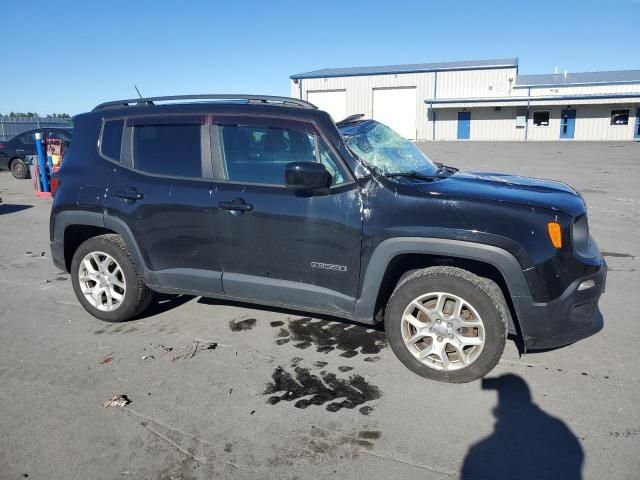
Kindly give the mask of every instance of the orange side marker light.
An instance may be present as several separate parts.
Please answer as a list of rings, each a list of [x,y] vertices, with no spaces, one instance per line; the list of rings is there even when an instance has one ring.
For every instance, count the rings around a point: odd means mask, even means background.
[[[562,246],[562,238],[561,227],[559,223],[555,222],[548,222],[548,232],[551,242],[556,249],[560,249]]]

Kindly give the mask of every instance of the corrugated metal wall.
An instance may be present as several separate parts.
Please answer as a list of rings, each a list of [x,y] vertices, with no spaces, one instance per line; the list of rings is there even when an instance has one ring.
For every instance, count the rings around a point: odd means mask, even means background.
[[[19,134],[28,130],[44,127],[71,127],[72,123],[71,120],[67,120],[49,117],[35,118],[20,118],[0,116],[0,141],[5,141],[10,139]]]
[[[623,84],[601,85],[569,86],[547,87],[531,87],[531,96],[573,95],[590,94],[634,93],[640,93],[640,83],[635,84]],[[517,96],[521,95],[526,96],[528,88],[516,87],[513,94]]]
[[[434,73],[416,73],[414,74],[375,75],[369,76],[341,77],[302,80],[303,99],[308,100],[308,91],[346,90],[347,102],[346,110],[348,115],[364,113],[367,118],[372,118],[373,108],[373,88],[416,87],[416,124],[418,139],[426,138],[428,128],[426,119],[427,113],[427,107],[422,100],[429,98],[433,95]],[[292,96],[299,98],[300,94],[299,85],[292,83]]]
[[[451,98],[469,98],[502,97],[511,95],[511,85],[515,82],[516,76],[516,68],[504,68],[500,69],[492,69],[461,71],[438,72],[437,85],[437,93],[436,98],[442,99]],[[432,98],[433,96],[422,98]]]
[[[609,104],[607,105],[576,105],[571,107],[576,110],[576,118],[574,140],[591,141],[618,141],[633,140],[636,117],[636,110],[640,105],[636,104]],[[513,141],[525,140],[525,128],[516,128],[516,108],[503,107],[499,112],[491,108],[472,108],[467,110],[471,112],[471,140],[490,141],[508,140]],[[534,141],[551,141],[560,139],[561,118],[561,112],[566,106],[537,106],[531,108],[528,120],[527,133],[527,140]],[[436,140],[456,141],[457,133],[457,119],[458,109],[442,109],[437,111],[436,134]],[[611,113],[612,109],[630,109],[630,116],[628,125],[611,125]],[[534,126],[533,113],[537,111],[550,111],[549,126]]]
[[[431,72],[408,74],[377,75],[312,79],[302,79],[302,99],[308,99],[308,91],[346,90],[347,115],[362,113],[371,119],[373,103],[373,88],[416,87],[416,128],[418,140],[455,140],[457,136],[457,113],[462,108],[440,108],[436,110],[435,133],[432,114],[428,116],[429,106],[424,103],[424,99],[471,98],[483,98],[517,96],[527,96],[528,88],[514,87],[517,74],[517,68],[493,68],[487,69]],[[558,140],[560,130],[560,112],[569,102],[577,111],[575,140],[633,140],[636,109],[640,104],[624,103],[628,100],[545,100],[546,106],[532,105],[531,110],[547,110],[551,112],[549,127],[535,127],[529,113],[526,140]],[[516,128],[517,106],[507,106],[500,109],[470,106],[471,120],[471,140],[525,140],[525,128]],[[640,84],[621,85],[572,86],[562,87],[531,87],[531,97],[590,94],[629,93],[640,92]],[[611,109],[630,108],[629,125],[623,126],[610,125]],[[292,83],[292,96],[300,98],[300,85]]]

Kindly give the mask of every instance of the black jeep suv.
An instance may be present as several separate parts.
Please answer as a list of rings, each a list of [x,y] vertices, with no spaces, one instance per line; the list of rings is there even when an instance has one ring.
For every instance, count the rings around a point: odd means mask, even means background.
[[[383,320],[389,344],[402,363],[421,376],[448,382],[467,382],[486,375],[500,359],[508,333],[519,335],[526,350],[563,346],[595,333],[603,326],[597,303],[605,285],[606,265],[589,233],[585,203],[577,191],[564,183],[493,173],[470,173],[430,161],[417,147],[381,123],[354,115],[335,125],[330,116],[304,101],[279,97],[215,95],[207,96],[165,97],[109,102],[74,118],[75,134],[59,173],[60,184],[51,213],[50,234],[54,264],[70,272],[74,290],[82,306],[96,318],[119,322],[135,317],[148,306],[154,291],[233,299],[328,314],[370,324]]]

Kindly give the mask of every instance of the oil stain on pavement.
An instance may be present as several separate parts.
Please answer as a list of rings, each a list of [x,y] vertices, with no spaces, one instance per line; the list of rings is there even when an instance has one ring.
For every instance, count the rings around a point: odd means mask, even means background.
[[[361,354],[374,354],[378,353],[387,346],[386,340],[383,332],[348,323],[328,323],[324,321],[318,321],[306,317],[293,320],[284,325],[280,322],[272,322],[271,326],[275,328],[280,326],[276,343],[280,345],[291,342],[295,348],[304,349],[315,346],[317,352],[326,353],[335,350],[341,351],[340,356],[348,358]]]
[[[230,329],[234,332],[244,331],[252,329],[256,323],[256,318],[250,318],[243,320],[230,320],[229,325]]]
[[[378,387],[369,383],[361,375],[353,375],[346,379],[339,379],[334,373],[322,372],[318,375],[311,374],[308,369],[299,366],[293,367],[293,373],[287,372],[279,365],[272,374],[272,382],[267,383],[264,394],[269,396],[267,403],[274,405],[282,401],[295,401],[294,407],[304,409],[311,405],[323,405],[327,403],[326,410],[330,412],[336,412],[344,408],[353,409],[367,402],[381,397],[381,393]],[[372,407],[362,406],[359,410],[363,415],[367,415],[372,411]],[[306,400],[302,397],[311,397]]]

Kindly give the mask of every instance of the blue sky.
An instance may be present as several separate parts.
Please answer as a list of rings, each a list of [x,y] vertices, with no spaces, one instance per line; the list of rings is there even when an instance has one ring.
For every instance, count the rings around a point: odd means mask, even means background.
[[[104,101],[135,96],[134,83],[146,96],[197,93],[253,93],[289,95],[289,74],[330,67],[376,65],[491,58],[520,57],[520,73],[551,73],[555,66],[572,71],[640,69],[639,41],[640,0],[524,1],[390,1],[283,1],[271,0],[249,1],[168,1],[164,0],[110,1],[99,2],[62,0],[56,2],[22,1],[5,2],[0,11],[5,34],[0,55],[0,112],[21,111],[81,113]]]

